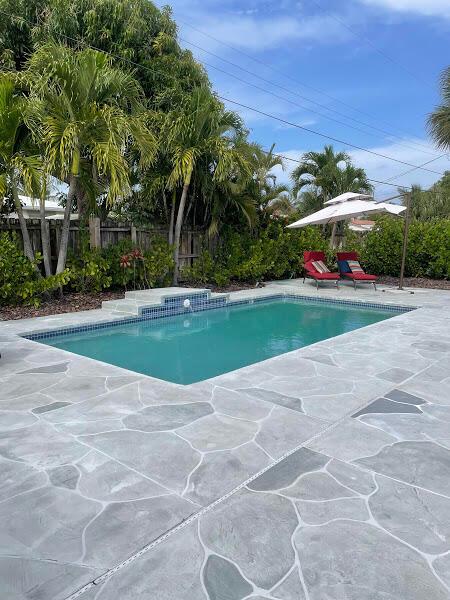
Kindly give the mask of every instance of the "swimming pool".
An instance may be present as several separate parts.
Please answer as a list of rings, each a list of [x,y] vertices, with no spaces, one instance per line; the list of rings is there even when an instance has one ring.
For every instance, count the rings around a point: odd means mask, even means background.
[[[280,298],[276,300],[234,305],[198,312],[188,312],[174,316],[154,319],[132,319],[128,322],[102,326],[97,329],[72,332],[60,332],[30,336],[48,345],[171,382],[182,384],[190,384],[210,378],[389,318],[399,314],[402,310],[323,301],[306,301],[299,298]]]

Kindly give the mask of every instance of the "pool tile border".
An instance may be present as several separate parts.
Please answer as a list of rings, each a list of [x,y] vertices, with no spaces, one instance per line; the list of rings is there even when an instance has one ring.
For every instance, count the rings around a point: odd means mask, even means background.
[[[350,306],[362,308],[380,309],[399,314],[414,311],[416,307],[360,301],[316,297],[285,293],[276,294],[239,300],[230,300],[226,297],[210,298],[208,293],[203,292],[199,293],[190,293],[185,296],[169,297],[164,297],[164,303],[160,305],[141,309],[141,314],[136,317],[122,317],[112,321],[66,327],[27,333],[22,333],[21,337],[32,341],[36,341],[84,332],[104,329],[175,316],[193,314],[206,311],[236,306],[266,303],[282,300],[289,301]],[[183,303],[185,299],[189,299],[192,306],[188,309],[184,308]]]

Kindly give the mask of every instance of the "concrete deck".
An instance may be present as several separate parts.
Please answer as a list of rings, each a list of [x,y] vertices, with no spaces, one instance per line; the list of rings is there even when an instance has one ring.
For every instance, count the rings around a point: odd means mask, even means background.
[[[233,293],[231,298],[252,297],[281,292],[401,304],[421,308],[353,332],[194,385],[180,386],[147,377],[18,337],[22,333],[123,318],[114,308],[4,323],[0,325],[0,587],[7,600],[95,600],[242,600],[246,598],[280,600],[449,600],[450,596],[450,293],[417,289],[413,295],[380,286],[380,290],[342,286],[339,291],[291,281],[274,283],[263,289]]]

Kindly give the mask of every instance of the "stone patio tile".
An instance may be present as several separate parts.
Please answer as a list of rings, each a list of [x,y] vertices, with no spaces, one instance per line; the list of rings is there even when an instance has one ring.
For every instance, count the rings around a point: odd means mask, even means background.
[[[173,430],[188,424],[214,412],[211,404],[204,402],[170,405],[160,405],[147,407],[123,419],[124,425],[130,429],[135,429],[143,431],[156,431]]]
[[[386,414],[397,413],[409,413],[422,414],[422,411],[416,406],[404,403],[395,402],[385,398],[379,398],[364,408],[352,415],[353,418],[374,413],[379,414],[388,413]]]
[[[49,468],[69,463],[80,458],[90,450],[74,439],[57,432],[49,425],[40,421],[24,429],[0,433],[0,455],[11,460],[22,461],[36,467]]]
[[[435,559],[432,564],[437,574],[450,590],[450,554],[446,554]]]
[[[261,419],[267,416],[271,409],[271,403],[263,401],[266,399],[252,394],[250,388],[250,393],[246,394],[246,390],[241,390],[235,391],[220,387],[214,387],[212,395],[212,404],[217,412],[233,417],[256,421]]]
[[[449,390],[450,382],[450,378],[441,382],[427,380],[423,380],[418,376],[399,386],[401,390],[417,396],[435,404],[440,404],[450,406],[450,395]]]
[[[413,376],[414,374],[411,370],[395,367],[376,374],[377,377],[396,383],[400,383],[405,380]]]
[[[277,586],[271,591],[271,594],[274,598],[282,600],[306,600],[306,596],[299,575],[298,568],[294,568],[290,574]]]
[[[370,520],[370,515],[364,500],[360,498],[339,498],[321,502],[296,501],[296,505],[303,522],[308,525],[320,525],[336,519],[348,519],[362,521]]]
[[[423,441],[425,442],[399,442],[382,448],[372,456],[358,459],[354,462],[376,472],[425,489],[450,497],[450,450],[436,443]]]
[[[420,406],[427,403],[421,398],[408,393],[399,389],[395,389],[385,394],[385,397],[394,401],[413,405]]]
[[[132,470],[99,452],[93,450],[76,462],[79,478],[78,489],[84,496],[101,501],[127,501],[159,496],[167,494],[167,490],[155,482]]]
[[[290,539],[299,523],[292,502],[279,496],[242,490],[231,497],[224,503],[216,507],[213,513],[208,513],[202,517],[199,528],[202,541],[209,550],[216,553],[237,565],[245,578],[253,582],[255,586],[268,590],[275,586],[291,569],[296,559]]]
[[[260,428],[254,440],[272,457],[277,459],[287,452],[295,448],[318,433],[326,426],[325,423],[314,418],[279,406],[275,406],[269,417],[260,423]]]
[[[7,431],[19,429],[23,428],[28,427],[37,422],[37,418],[31,414],[23,412],[15,411],[0,411],[0,431]]]
[[[188,440],[193,447],[198,450],[203,452],[207,451],[222,450],[234,448],[253,440],[258,429],[257,424],[251,421],[231,418],[224,415],[213,414],[205,417],[188,425],[178,429],[177,433],[184,439]]]
[[[4,500],[25,492],[45,485],[48,481],[47,475],[42,471],[21,462],[0,459],[0,502]]]
[[[38,560],[31,558],[9,557],[0,557],[0,580],[2,584],[2,594],[5,600],[65,600],[71,593],[96,576],[96,572],[87,566]]]
[[[434,600],[448,600],[449,592],[432,572],[426,559],[412,549],[371,524],[348,520],[339,520],[313,527],[305,527],[298,530],[294,537],[295,546],[298,552],[310,600],[340,600],[344,599],[359,600],[391,599],[426,600],[430,598]]]
[[[144,406],[168,404],[183,404],[197,402],[209,402],[211,398],[211,391],[207,390],[202,387],[190,386],[184,386],[175,384],[152,378],[147,377],[139,381],[140,398]]]
[[[251,387],[247,388],[239,388],[237,391],[251,398],[269,403],[273,404],[294,410],[298,412],[304,412],[302,400],[299,398],[290,396],[269,390],[257,387]]]
[[[450,499],[433,493],[380,476],[376,476],[378,487],[377,491],[369,498],[369,504],[373,517],[383,528],[402,540],[427,554],[442,554],[450,551]]]
[[[170,432],[163,432],[147,433],[136,431],[125,430],[113,432],[79,437],[83,442],[117,460],[170,490],[182,493],[184,489],[189,475],[200,462],[201,455],[190,446],[188,442]]]
[[[3,405],[3,400],[9,402],[13,399],[43,391],[47,392],[51,387],[65,378],[63,374],[27,374],[25,375],[14,375],[2,382],[2,400],[0,400],[0,406]]]
[[[44,420],[54,423],[81,422],[86,422],[107,419],[121,418],[136,412],[142,409],[142,403],[140,402],[138,384],[134,383],[118,389],[112,392],[104,393],[94,398],[90,398],[73,405],[57,411],[53,411],[43,415]]]
[[[174,495],[168,495],[154,498],[124,502],[115,502],[108,505],[90,523],[85,532],[85,550],[82,561],[87,564],[94,564],[106,570],[112,566],[126,559],[136,551],[160,536],[191,515],[194,508],[192,504]]]
[[[197,534],[197,523],[194,522],[175,535],[171,536],[168,540],[142,556],[120,571],[118,575],[112,577],[104,583],[96,588],[95,600],[136,600],[136,598],[166,600],[209,600],[202,584],[201,575],[204,559],[204,551]]]
[[[28,558],[56,560],[62,563],[68,563],[77,562],[83,554],[83,532],[88,523],[101,511],[101,504],[83,497],[67,489],[48,486],[19,495],[0,504],[0,554]]]
[[[248,488],[255,491],[274,491],[286,488],[295,483],[299,477],[307,473],[321,469],[329,462],[329,458],[305,448],[300,448],[285,458],[248,484]]]
[[[364,404],[364,400],[356,393],[343,393],[341,394],[318,395],[310,396],[303,396],[302,401],[305,414],[331,422],[337,421],[343,417],[350,414]]]
[[[397,439],[389,434],[369,426],[357,420],[349,419],[342,422],[337,426],[328,430],[311,442],[306,444],[311,449],[344,461],[351,461],[366,456],[374,454],[385,446],[395,443]]]
[[[45,389],[45,394],[57,401],[80,402],[103,394],[107,391],[106,386],[106,378],[103,376],[83,376],[79,375],[74,377],[68,376],[64,376],[64,378],[55,385]]]
[[[442,421],[435,417],[428,414],[367,414],[360,417],[360,421],[377,428],[397,438],[397,440],[427,440],[432,439],[436,440],[443,439],[450,439],[450,427],[447,421]]]
[[[207,505],[232,490],[241,483],[270,464],[270,459],[262,449],[254,443],[250,442],[235,449],[209,453],[204,455],[201,462],[191,474],[189,479],[189,483],[183,495],[201,505]]]
[[[248,583],[242,576],[237,568],[234,564],[219,556],[213,554],[208,556],[203,572],[203,580],[208,596],[212,600],[219,600],[223,598],[227,598],[235,600],[243,599],[253,592],[253,586]]]

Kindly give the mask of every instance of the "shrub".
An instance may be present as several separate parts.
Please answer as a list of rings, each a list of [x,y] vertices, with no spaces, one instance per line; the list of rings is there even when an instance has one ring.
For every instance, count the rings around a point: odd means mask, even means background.
[[[68,258],[67,264],[70,274],[70,281],[69,286],[77,291],[93,291],[98,292],[111,286],[112,278],[109,274],[109,266],[108,262],[102,255],[101,250],[84,248],[78,257],[71,253]]]
[[[189,282],[205,284],[214,283],[220,286],[226,285],[230,280],[245,281],[253,283],[261,280],[287,278],[297,276],[302,272],[303,252],[312,249],[327,250],[327,243],[321,234],[320,229],[311,227],[295,231],[286,230],[283,222],[273,221],[265,228],[252,235],[248,231],[240,232],[229,230],[223,230],[218,248],[213,256],[208,250],[204,249],[192,267],[183,269],[182,274],[183,279]]]
[[[69,271],[67,270],[60,274],[44,278],[40,274],[36,267],[42,262],[42,257],[39,253],[35,255],[35,259],[32,263],[22,252],[15,235],[11,236],[7,232],[0,234],[0,304],[5,305],[27,304],[39,306],[43,294],[48,293],[66,284],[69,279]]]
[[[111,286],[116,287],[123,287],[144,288],[165,286],[170,282],[174,264],[172,250],[169,244],[163,238],[157,237],[152,240],[150,249],[143,252],[138,248],[134,247],[130,239],[121,240],[118,244],[110,246],[103,251],[103,256],[108,265],[108,274],[111,278]]]
[[[409,229],[408,244],[405,271],[405,276],[418,277],[423,276],[437,278],[450,278],[450,220],[426,221],[411,221]],[[362,260],[367,269],[380,275],[398,276],[400,270],[403,241],[404,220],[396,219],[388,216],[378,217],[376,225],[373,230],[364,236],[360,249]]]

